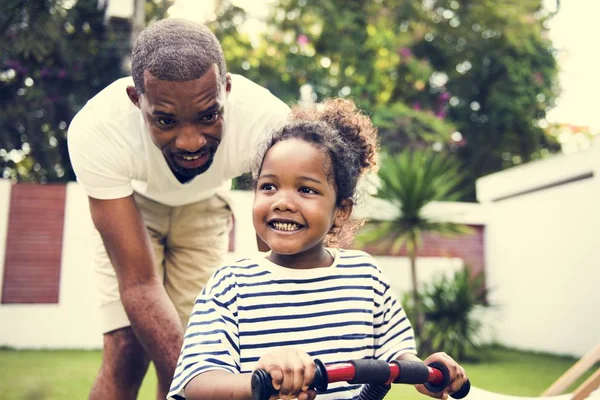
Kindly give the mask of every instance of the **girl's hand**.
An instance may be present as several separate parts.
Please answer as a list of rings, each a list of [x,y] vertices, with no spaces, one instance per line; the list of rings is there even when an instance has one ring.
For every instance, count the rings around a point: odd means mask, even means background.
[[[415,385],[416,389],[421,393],[434,398],[443,399],[447,399],[449,394],[453,393],[459,390],[467,380],[467,376],[465,370],[454,360],[447,354],[443,352],[439,352],[433,354],[426,358],[423,362],[427,365],[433,362],[439,362],[443,364],[448,368],[450,375],[450,382],[448,386],[444,391],[437,393],[428,392],[424,385]]]
[[[309,390],[309,386],[313,381],[316,369],[315,365],[311,357],[304,352],[292,347],[282,347],[266,354],[261,357],[256,365],[256,369],[262,369],[269,373],[272,379],[273,387],[280,392],[270,398],[273,400],[279,398],[285,400],[297,398],[300,400],[313,400],[316,396],[316,390]]]

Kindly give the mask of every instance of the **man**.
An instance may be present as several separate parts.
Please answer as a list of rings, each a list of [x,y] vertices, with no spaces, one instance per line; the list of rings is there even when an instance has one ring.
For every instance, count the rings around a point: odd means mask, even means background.
[[[265,89],[242,77],[227,73],[221,46],[214,35],[205,27],[185,20],[168,19],[154,23],[138,36],[132,51],[132,77],[118,80],[91,99],[72,121],[69,130],[69,152],[78,180],[88,193],[91,216],[98,234],[94,266],[101,294],[101,315],[104,334],[104,350],[101,368],[90,394],[90,399],[132,399],[136,397],[150,360],[156,364],[159,385],[158,398],[165,398],[176,364],[182,342],[184,329],[195,299],[215,268],[220,265],[227,249],[231,212],[226,195],[232,178],[248,171],[258,144],[288,116],[289,108]]]

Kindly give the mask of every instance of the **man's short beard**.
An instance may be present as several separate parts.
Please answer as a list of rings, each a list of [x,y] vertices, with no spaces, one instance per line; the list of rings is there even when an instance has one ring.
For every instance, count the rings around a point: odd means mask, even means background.
[[[178,180],[183,183],[187,182],[191,180],[195,177],[204,173],[209,169],[213,162],[215,153],[214,151],[210,151],[209,157],[204,165],[200,167],[192,169],[187,169],[180,166],[169,158],[167,158],[170,168]]]

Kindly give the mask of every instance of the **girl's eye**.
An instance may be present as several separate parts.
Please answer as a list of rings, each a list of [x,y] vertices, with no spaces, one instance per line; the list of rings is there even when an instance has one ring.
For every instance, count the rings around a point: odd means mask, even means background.
[[[268,191],[272,191],[276,190],[275,186],[271,184],[262,184],[260,187],[261,190]]]
[[[317,194],[317,192],[311,188],[303,187],[304,188],[300,188],[299,191],[304,194]]]
[[[164,127],[170,126],[174,124],[175,122],[175,120],[170,118],[160,118],[156,120],[157,124],[158,125]]]

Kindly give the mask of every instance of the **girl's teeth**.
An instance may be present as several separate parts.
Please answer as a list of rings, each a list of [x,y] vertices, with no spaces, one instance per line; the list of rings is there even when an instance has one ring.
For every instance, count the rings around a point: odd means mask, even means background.
[[[275,226],[274,227],[279,230],[290,231],[294,231],[299,229],[299,225],[294,223],[287,223],[276,222],[272,224]]]

